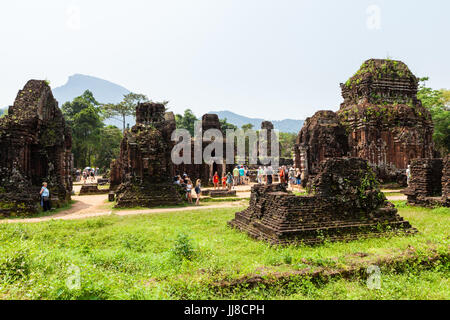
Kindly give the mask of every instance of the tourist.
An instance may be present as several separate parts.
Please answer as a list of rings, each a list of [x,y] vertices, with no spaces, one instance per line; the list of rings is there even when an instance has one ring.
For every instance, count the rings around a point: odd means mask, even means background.
[[[213,177],[214,190],[218,189],[219,179],[218,172],[215,172],[214,176]]]
[[[231,173],[229,172],[228,171],[227,178],[227,186],[229,191],[231,191],[233,183],[233,177]]]
[[[224,190],[227,189],[227,181],[226,183],[227,179],[226,176],[222,176],[222,187]]]
[[[234,176],[233,180],[234,186],[238,185],[239,181],[239,170],[237,165],[233,170],[233,178]]]
[[[410,165],[408,165],[406,170],[407,184],[409,186],[411,175]]]
[[[279,170],[279,175],[280,183],[284,183],[286,182],[285,177],[285,171],[283,167],[280,167]]]
[[[45,181],[40,191],[41,201],[41,206],[43,207],[43,211],[45,212],[51,210],[50,195],[50,193],[47,187],[47,183]]]
[[[295,175],[295,171],[293,167],[290,167],[288,173],[289,180],[289,184],[291,188],[291,190],[294,190],[295,181],[296,181]]]
[[[201,192],[201,180],[199,179],[197,179],[195,189],[196,197],[196,201],[195,205],[199,205],[200,196]]]
[[[241,167],[239,169],[239,184],[244,184],[244,180],[245,172],[244,167],[242,164]]]
[[[301,173],[299,168],[297,168],[296,171],[296,184],[298,189],[300,190],[301,186],[302,177],[302,173]]]
[[[257,170],[257,175],[256,173],[257,177],[257,183],[260,184],[261,184],[261,165]]]
[[[87,179],[87,174],[86,170],[83,170],[83,184],[85,184]]]
[[[193,189],[192,183],[190,179],[188,179],[186,186],[186,195],[188,202],[192,204],[192,187]]]
[[[273,170],[272,166],[268,166],[267,169],[266,176],[267,174],[267,184],[270,185],[273,183]]]
[[[95,182],[95,173],[94,169],[91,169],[90,174],[90,178],[91,182]]]
[[[75,174],[76,176],[76,182],[79,182],[81,179],[81,174],[80,169],[77,169]]]

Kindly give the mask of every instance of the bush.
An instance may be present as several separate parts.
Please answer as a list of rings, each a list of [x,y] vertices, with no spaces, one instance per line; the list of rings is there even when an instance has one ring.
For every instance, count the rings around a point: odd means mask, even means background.
[[[192,244],[192,240],[185,234],[183,233],[179,233],[181,234],[178,234],[173,247],[172,251],[174,255],[181,258],[182,259],[184,258],[188,260],[192,260],[195,252]]]

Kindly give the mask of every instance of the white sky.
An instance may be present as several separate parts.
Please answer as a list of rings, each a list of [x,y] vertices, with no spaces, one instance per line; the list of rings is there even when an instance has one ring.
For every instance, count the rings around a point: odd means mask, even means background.
[[[228,110],[249,116],[276,120],[286,118],[303,119],[321,109],[337,110],[341,101],[339,83],[347,80],[366,59],[390,57],[404,61],[417,76],[430,76],[433,88],[450,88],[449,19],[450,0],[413,1],[409,0],[372,1],[360,0],[323,1],[279,0],[165,0],[91,1],[75,0],[1,1],[0,9],[0,107],[12,104],[17,92],[30,78],[50,80],[52,87],[63,85],[71,74],[80,73],[95,76],[117,83],[135,92],[147,94],[152,100],[170,100],[169,108],[178,113],[189,107],[198,115],[213,110]]]

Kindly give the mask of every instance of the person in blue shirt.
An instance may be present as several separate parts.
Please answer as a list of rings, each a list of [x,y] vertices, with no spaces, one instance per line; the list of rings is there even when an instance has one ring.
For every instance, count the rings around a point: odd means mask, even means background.
[[[244,179],[245,171],[243,166],[242,165],[239,169],[240,183],[240,184],[244,184]]]
[[[51,210],[50,197],[50,193],[47,187],[47,183],[45,182],[44,182],[40,192],[41,200],[41,205],[43,208],[44,212],[47,211]]]

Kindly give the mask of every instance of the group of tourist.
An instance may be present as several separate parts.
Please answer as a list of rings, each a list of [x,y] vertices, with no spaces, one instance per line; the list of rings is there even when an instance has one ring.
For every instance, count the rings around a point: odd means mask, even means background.
[[[82,180],[84,184],[89,181],[90,182],[95,182],[95,177],[99,175],[99,168],[92,168],[88,167],[83,170],[80,169],[76,169],[75,174],[75,176],[76,182],[80,182]]]
[[[240,166],[236,166],[233,170],[233,186],[241,185],[245,185],[250,183],[250,173],[248,167],[241,165]]]
[[[270,166],[260,166],[257,171],[257,182],[260,184],[265,184],[269,185],[273,183],[275,175],[278,175],[280,183],[287,183],[293,190],[297,185],[297,189],[301,187],[301,182],[304,178],[304,173],[298,168],[282,166],[276,171]]]
[[[300,189],[304,175],[299,168],[281,166],[278,171],[273,169],[272,166],[260,166],[257,171],[257,183],[271,185],[274,181],[274,176],[278,174],[280,183],[288,183],[292,190],[296,187]],[[240,165],[233,168],[233,173],[229,172],[227,174],[220,176],[217,171],[213,174],[212,181],[214,190],[218,190],[221,189],[230,191],[238,185],[243,185],[250,184],[250,172],[247,167]],[[195,205],[199,205],[200,198],[202,187],[200,179],[195,180],[195,186],[192,179],[185,173],[182,175],[178,175],[174,176],[173,181],[174,184],[178,185],[184,189],[186,199],[189,203],[193,204],[192,191],[194,191],[196,195]]]
[[[184,189],[186,198],[188,202],[188,203],[192,204],[193,203],[192,194],[192,190],[194,190],[196,194],[196,200],[195,205],[199,205],[201,190],[201,180],[199,179],[196,180],[195,187],[192,182],[192,181],[186,173],[185,172],[182,176],[177,174],[174,178],[174,184],[178,185]]]

